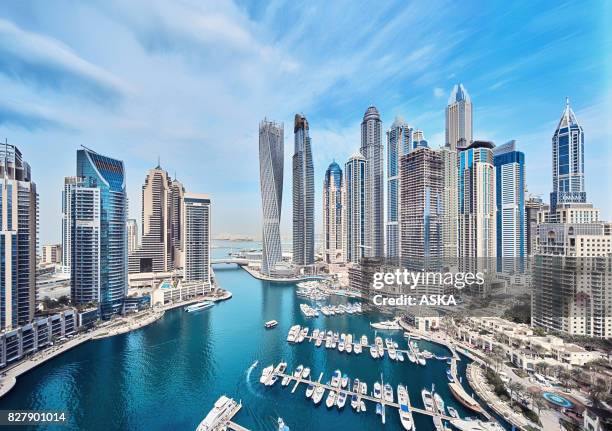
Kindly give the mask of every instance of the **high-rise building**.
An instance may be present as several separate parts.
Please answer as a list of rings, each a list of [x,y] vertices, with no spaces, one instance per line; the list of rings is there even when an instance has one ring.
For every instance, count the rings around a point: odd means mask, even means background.
[[[108,318],[123,311],[124,300],[127,292],[127,202],[125,180],[125,171],[123,162],[97,153],[86,148],[77,151],[77,181],[70,194],[72,236],[71,251],[71,298],[76,305],[92,303],[97,304],[102,318]]]
[[[365,199],[365,235],[363,244],[365,256],[372,257],[384,257],[384,184],[383,161],[383,146],[381,138],[382,123],[378,110],[373,106],[369,106],[365,113],[361,125],[361,143],[360,152],[367,161]]]
[[[443,160],[440,152],[424,147],[420,147],[401,158],[401,216],[401,262],[403,267],[419,270],[435,270],[440,268],[443,256],[443,232],[442,227],[444,178]]]
[[[442,215],[443,245],[443,257],[446,264],[453,268],[457,265],[458,249],[458,178],[457,151],[445,146],[440,151],[444,171],[443,175],[444,185],[442,196],[443,216]]]
[[[584,184],[584,132],[569,104],[569,99],[566,99],[566,106],[552,138],[552,153],[553,159],[552,168],[553,190],[550,196],[550,202],[551,214],[555,214],[557,205],[563,203],[586,203],[586,194]]]
[[[77,177],[74,176],[64,177],[64,184],[62,192],[62,272],[67,273],[71,273],[72,243],[72,211],[71,202],[72,191],[80,181]]]
[[[400,158],[409,153],[412,149],[412,135],[413,129],[400,117],[396,117],[391,127],[387,132],[387,210],[386,233],[386,256],[391,259],[399,257],[400,251],[400,202],[401,198],[400,193]]]
[[[126,224],[127,234],[128,250],[128,254],[135,252],[139,247],[139,240],[137,220],[133,219],[128,219]]]
[[[338,263],[343,262],[344,258],[343,253],[343,222],[344,216],[343,199],[344,191],[342,170],[337,163],[332,162],[326,171],[323,187],[323,212],[325,261],[328,263]]]
[[[191,193],[186,192],[184,196],[183,218],[184,232],[184,281],[202,281],[210,284],[210,200],[207,195]]]
[[[366,255],[366,246],[365,244],[367,232],[366,216],[367,206],[365,199],[367,195],[367,183],[368,161],[360,152],[350,157],[345,166],[344,177],[344,200],[343,204],[344,220],[344,225],[343,248],[344,259],[348,262],[358,263]]]
[[[53,265],[62,263],[62,248],[60,244],[44,244],[42,247],[42,251],[41,262],[45,264],[53,264]]]
[[[534,196],[529,196],[525,201],[525,217],[526,231],[525,235],[526,251],[526,256],[530,257],[534,255],[537,249],[538,213],[544,208],[544,204],[541,198]]]
[[[523,273],[525,268],[526,246],[525,199],[525,159],[524,154],[516,149],[516,144],[514,140],[493,149],[494,161],[496,176],[496,199],[497,213],[496,217],[497,249],[497,270],[509,273]]]
[[[184,234],[182,224],[183,198],[184,200],[185,189],[182,183],[176,179],[173,179],[171,186],[170,216],[171,234],[171,240],[174,265],[175,268],[182,268],[184,265],[184,255],[183,251],[184,247]]]
[[[36,293],[36,257],[38,221],[36,184],[32,182],[30,165],[23,159],[22,153],[16,146],[5,143],[0,148],[0,252],[2,256],[0,263],[0,330],[9,330],[17,326],[29,323],[34,316]]]
[[[474,141],[468,148],[459,153],[458,184],[458,249],[458,255],[461,268],[465,271],[486,271],[495,269],[496,247],[496,189],[495,170],[493,162],[493,153],[494,143],[485,141]]]
[[[141,243],[139,247],[129,255],[129,273],[169,272],[179,265],[181,252],[180,233],[181,228],[180,217],[180,202],[184,189],[178,181],[171,179],[169,174],[158,165],[149,171],[142,189],[142,217],[141,224],[142,228]]]
[[[282,252],[280,236],[280,225],[282,201],[284,153],[284,129],[282,124],[264,120],[259,124],[259,147],[260,179],[263,217],[262,226],[262,259],[261,272],[266,275],[271,275],[278,264],[282,262]]]
[[[472,114],[472,105],[470,97],[463,84],[458,84],[453,87],[446,109],[445,145],[452,151],[466,149],[472,142],[473,125]]]
[[[304,115],[296,114],[294,124],[293,184],[293,263],[300,265],[309,265],[314,263],[314,172],[311,148],[311,140],[309,136],[309,125]]]

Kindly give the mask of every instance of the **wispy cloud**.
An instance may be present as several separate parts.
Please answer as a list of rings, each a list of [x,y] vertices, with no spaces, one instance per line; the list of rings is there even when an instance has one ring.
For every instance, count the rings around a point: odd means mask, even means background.
[[[72,127],[53,115],[54,114],[46,110],[30,106],[25,106],[19,102],[13,101],[0,100],[0,125],[10,129],[15,127],[31,131],[37,131],[51,129],[56,129],[73,130]]]

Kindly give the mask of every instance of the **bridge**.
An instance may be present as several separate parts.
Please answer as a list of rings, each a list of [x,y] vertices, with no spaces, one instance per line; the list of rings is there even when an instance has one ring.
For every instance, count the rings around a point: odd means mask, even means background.
[[[211,264],[232,264],[243,265],[247,265],[251,262],[253,261],[250,260],[245,258],[227,257],[228,258],[213,259],[211,260]]]

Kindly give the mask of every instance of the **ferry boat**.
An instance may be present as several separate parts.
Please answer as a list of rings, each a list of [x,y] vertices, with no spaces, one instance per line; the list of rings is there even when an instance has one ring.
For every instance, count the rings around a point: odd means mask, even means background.
[[[211,431],[219,429],[223,426],[225,422],[229,420],[231,416],[237,412],[240,409],[241,405],[232,399],[224,395],[223,394],[215,403],[213,407],[201,422],[196,429],[196,431]]]
[[[502,431],[505,429],[495,422],[487,422],[479,420],[470,420],[454,419],[449,422],[460,431]]]
[[[184,307],[184,311],[191,313],[191,312],[195,312],[203,310],[211,307],[214,306],[214,302],[210,301],[203,301]]]
[[[264,325],[266,329],[270,329],[276,327],[278,324],[279,323],[275,320],[266,321]]]
[[[406,387],[402,385],[398,385],[397,389],[399,409],[399,414],[401,423],[404,429],[408,431],[414,431],[415,427],[411,411],[409,405],[409,398],[408,393]]]
[[[325,392],[325,388],[322,386],[317,386],[313,394],[312,398],[314,405],[318,405],[321,401]]]
[[[433,399],[432,395],[430,391],[426,389],[423,389],[421,393],[422,394],[422,398],[425,409],[426,410],[434,414]]]

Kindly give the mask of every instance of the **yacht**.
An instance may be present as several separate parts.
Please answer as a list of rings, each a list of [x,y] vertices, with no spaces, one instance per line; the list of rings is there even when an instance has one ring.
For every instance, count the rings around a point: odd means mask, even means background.
[[[284,386],[288,386],[291,380],[291,377],[287,375],[288,376],[283,377],[282,382],[281,380],[281,385]]]
[[[432,395],[430,391],[426,389],[422,389],[422,398],[425,409],[426,410],[432,413],[434,413],[433,399]]]
[[[349,379],[347,375],[345,373],[342,377],[341,382],[341,386],[342,388],[346,388],[348,384]]]
[[[272,374],[270,378],[268,380],[265,385],[268,386],[272,386],[278,381],[278,377],[276,374]]]
[[[338,350],[341,352],[343,352],[345,348],[345,341],[342,339],[341,339],[338,344]]]
[[[399,409],[399,414],[401,423],[404,429],[410,431],[414,431],[415,427],[411,411],[409,405],[409,398],[408,393],[406,387],[402,385],[398,385],[397,389]]]
[[[410,362],[415,363],[417,362],[416,356],[414,354],[412,350],[408,350],[407,353],[408,358]]]
[[[373,345],[371,346],[370,347],[370,353],[372,357],[373,358],[375,359],[379,357],[378,354],[378,350],[376,346],[377,345]]]
[[[382,396],[381,391],[381,385],[377,380],[374,385],[373,397],[379,399],[381,399]]]
[[[396,353],[397,360],[400,362],[404,362],[404,356],[402,352],[398,350]]]
[[[361,382],[360,385],[360,391],[361,395],[367,395],[368,391],[367,390],[367,383],[365,382]]]
[[[304,327],[301,331],[297,340],[298,344],[299,343],[303,342],[306,336],[308,335],[309,329],[308,327]]]
[[[198,426],[196,431],[210,431],[220,429],[224,424],[229,414],[240,406],[236,401],[224,395],[223,394],[215,403],[213,407]]]
[[[300,364],[295,370],[293,374],[294,377],[296,378],[300,378],[304,369],[304,366]]]
[[[384,395],[383,397],[385,401],[389,403],[393,403],[394,399],[393,389],[389,383],[386,383],[384,386]]]
[[[459,417],[458,411],[453,407],[452,406],[448,406],[447,409],[449,413],[450,416],[456,419],[460,418]]]
[[[301,377],[303,379],[307,379],[309,376],[311,371],[309,367],[305,367],[302,372]]]
[[[315,386],[313,384],[309,384],[306,390],[305,394],[307,398],[311,398],[315,390]]]
[[[322,386],[317,386],[313,394],[312,399],[315,405],[318,405],[321,401],[325,391],[325,388]]]
[[[394,319],[396,320],[388,321],[383,321],[376,323],[370,323],[370,326],[376,329],[383,330],[400,330],[401,328],[399,324],[398,323],[399,319]]]
[[[362,352],[362,345],[359,343],[355,343],[353,347],[353,350],[355,354],[361,354]]]
[[[433,398],[434,398],[435,406],[436,411],[441,415],[446,415],[445,406],[445,404],[442,398],[438,393],[434,393]]]
[[[266,321],[264,325],[266,329],[270,329],[276,327],[278,325],[278,321],[274,320]]]
[[[340,391],[338,394],[336,403],[338,408],[340,409],[344,408],[346,401],[347,397],[347,393],[343,391]]]
[[[262,374],[260,378],[260,383],[264,384],[268,383],[267,382],[270,378],[272,374],[274,369],[273,365],[270,365],[262,370]]]
[[[203,310],[211,307],[214,306],[214,302],[210,301],[203,301],[184,307],[184,311],[189,312],[195,312]]]
[[[354,410],[359,411],[360,403],[361,400],[359,398],[356,394],[352,394],[351,399],[351,406]]]
[[[347,353],[352,353],[353,348],[352,341],[352,335],[350,334],[348,334],[346,338],[346,344],[345,349]]]
[[[276,367],[274,370],[275,375],[276,374],[280,374],[284,373],[287,367],[287,362],[280,362]]]
[[[502,431],[505,429],[495,422],[487,422],[479,420],[470,420],[454,419],[449,422],[460,431]]]
[[[290,342],[296,342],[299,335],[301,329],[300,325],[295,325],[291,327],[287,337],[287,341]]]
[[[368,339],[366,335],[362,335],[361,340],[361,345],[363,346],[367,346],[368,344]]]
[[[336,392],[332,390],[330,390],[327,397],[326,402],[327,409],[328,408],[332,408],[335,404],[336,400]]]
[[[340,370],[335,370],[332,376],[330,386],[337,388],[340,386],[341,374]]]

